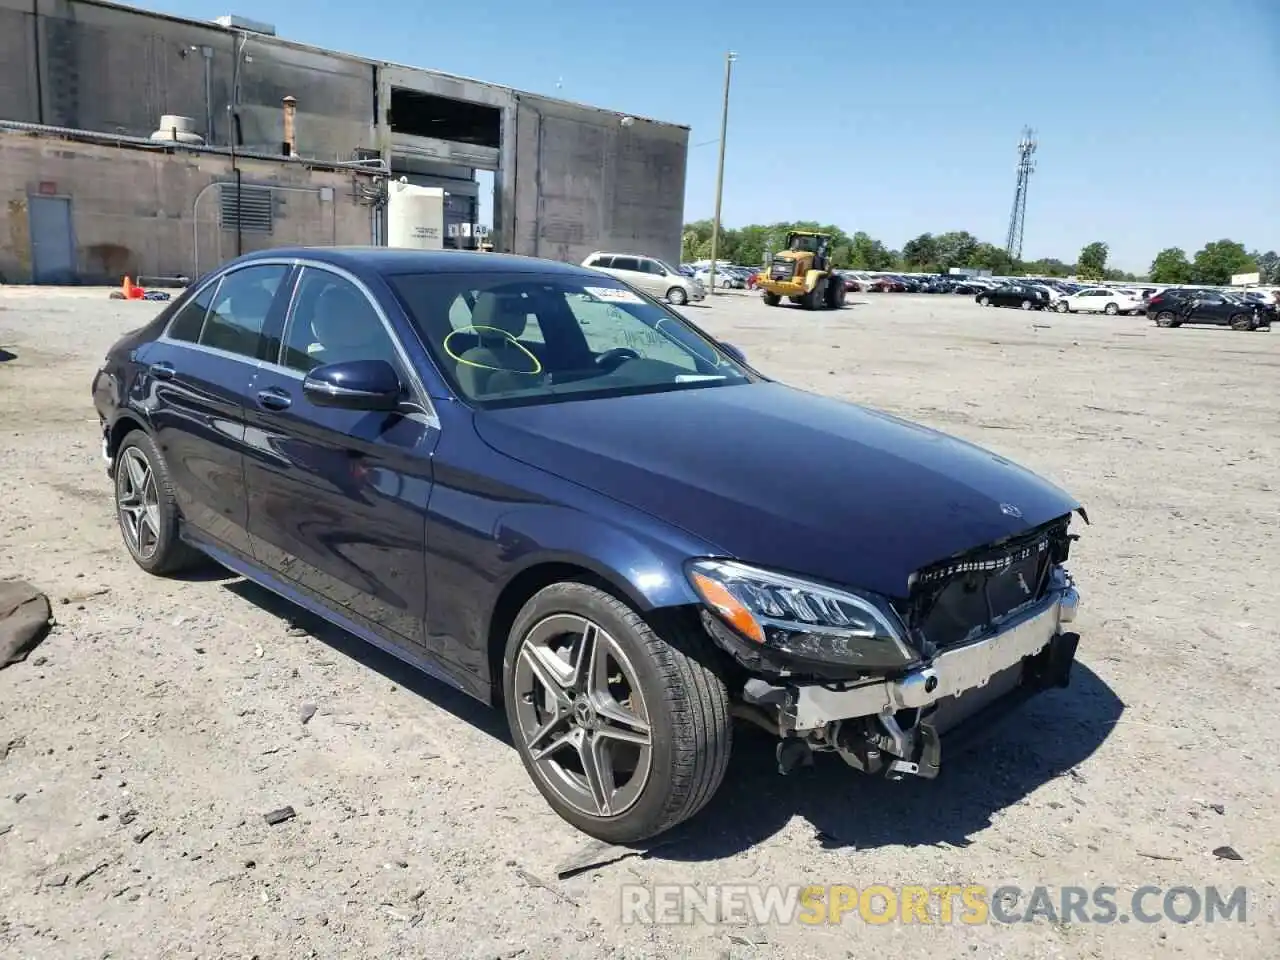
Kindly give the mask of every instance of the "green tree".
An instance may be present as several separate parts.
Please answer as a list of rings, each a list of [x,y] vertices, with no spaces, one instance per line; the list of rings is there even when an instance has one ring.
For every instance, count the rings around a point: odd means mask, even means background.
[[[969,257],[967,262],[960,265],[992,270],[995,275],[1011,275],[1018,272],[1018,265],[1009,255],[1005,249],[986,242],[978,242]]]
[[[1183,284],[1191,282],[1192,267],[1183,249],[1175,247],[1171,247],[1160,251],[1152,262],[1148,277],[1153,283],[1170,284]]]
[[[894,264],[895,258],[882,242],[872,239],[867,233],[860,231],[855,233],[851,239],[850,266],[856,269],[877,270],[889,270]]]
[[[952,267],[972,266],[972,259],[979,245],[978,239],[967,231],[952,231],[938,235],[934,238],[937,264],[940,270],[945,271]]]
[[[901,256],[904,268],[911,270],[918,270],[924,272],[931,272],[936,270],[938,265],[938,250],[936,241],[931,233],[925,233],[903,245]]]
[[[1077,262],[1076,271],[1078,276],[1087,280],[1100,280],[1105,278],[1106,264],[1109,248],[1105,242],[1095,241],[1085,246],[1081,251]]]
[[[1257,266],[1261,283],[1271,285],[1280,284],[1280,256],[1274,251],[1269,251],[1265,253],[1254,252],[1251,256]]]
[[[1233,274],[1254,272],[1258,267],[1241,244],[1227,239],[1224,239],[1208,243],[1197,252],[1192,263],[1192,279],[1195,283],[1219,285],[1228,285]]]
[[[1068,277],[1073,271],[1073,267],[1055,258],[1044,258],[1039,260],[1025,263],[1022,268],[1027,275],[1045,277]]]

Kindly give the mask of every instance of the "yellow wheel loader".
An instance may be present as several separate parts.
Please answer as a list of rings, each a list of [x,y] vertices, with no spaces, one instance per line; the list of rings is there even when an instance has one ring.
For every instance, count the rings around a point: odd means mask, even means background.
[[[804,231],[794,231],[787,234],[785,249],[777,253],[757,285],[761,289],[764,303],[776,307],[784,297],[808,309],[840,308],[845,304],[846,289],[843,277],[833,271],[830,262],[831,235]]]

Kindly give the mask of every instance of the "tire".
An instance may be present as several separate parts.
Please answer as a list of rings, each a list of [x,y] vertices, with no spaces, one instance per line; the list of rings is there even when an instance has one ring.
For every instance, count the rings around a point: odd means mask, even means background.
[[[1109,316],[1116,316],[1119,312],[1118,304],[1114,303],[1107,303],[1104,309],[1104,313]]]
[[[1065,314],[1069,312],[1069,306],[1065,300],[1059,300],[1054,307],[1055,311],[1061,314]]]
[[[697,813],[715,793],[723,779],[731,752],[732,730],[728,692],[722,680],[705,664],[706,639],[695,626],[681,621],[659,634],[627,604],[600,589],[579,582],[561,582],[542,589],[524,605],[512,626],[503,660],[503,692],[512,738],[529,775],[548,804],[566,821],[593,837],[611,843],[636,842],[660,834]],[[618,744],[624,769],[631,753],[631,776],[611,796],[621,810],[606,809],[588,786],[579,745]],[[577,690],[571,661],[556,653],[557,638],[575,636],[570,654],[580,652],[591,627],[595,628],[593,649],[608,654],[602,662],[610,679],[602,699],[597,692],[590,699]],[[615,738],[620,731],[647,738],[647,763],[643,777],[637,782],[645,750]],[[615,776],[618,771],[612,745],[603,754]],[[562,704],[554,714],[548,703],[555,698]],[[548,744],[565,743],[548,754]],[[553,688],[559,692],[553,699],[544,692]],[[543,756],[535,758],[534,747],[540,747]],[[603,702],[609,713],[595,710]]]
[[[1028,311],[1032,309],[1034,305],[1030,300],[1023,300],[1020,305],[1021,309],[1025,311]]]
[[[781,296],[771,292],[765,291],[762,296],[763,302],[767,305],[772,307],[780,304],[781,300]]]
[[[1156,314],[1155,319],[1155,324],[1160,327],[1174,328],[1180,326],[1180,322],[1176,320],[1176,315],[1169,311],[1163,311]]]
[[[1250,331],[1256,329],[1256,323],[1254,319],[1250,314],[1240,313],[1232,316],[1229,322],[1231,328],[1235,330]]]
[[[837,310],[842,308],[845,302],[846,296],[846,289],[842,278],[836,277],[832,277],[828,282],[825,292],[825,304],[828,308]]]
[[[687,294],[683,288],[678,286],[673,286],[667,293],[666,297],[669,303],[676,306],[684,306],[688,301]]]
[[[179,514],[167,465],[154,440],[146,432],[135,430],[126,436],[115,453],[114,478],[117,519],[125,545],[135,562],[144,570],[156,576],[170,575],[204,562],[203,555],[180,539],[178,531]]]

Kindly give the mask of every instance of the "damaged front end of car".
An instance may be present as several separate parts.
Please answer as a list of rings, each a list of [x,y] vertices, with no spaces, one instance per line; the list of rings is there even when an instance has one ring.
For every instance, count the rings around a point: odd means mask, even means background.
[[[909,577],[907,598],[892,600],[723,560],[699,560],[689,566],[689,579],[705,604],[700,616],[705,630],[736,664],[736,714],[777,735],[779,769],[784,773],[811,761],[814,751],[833,751],[858,770],[897,779],[906,776],[936,777],[944,742],[989,730],[1001,717],[1040,691],[1068,685],[1079,637],[1064,628],[1075,620],[1080,598],[1066,565],[1073,536],[1068,514],[1027,532],[926,567]]]

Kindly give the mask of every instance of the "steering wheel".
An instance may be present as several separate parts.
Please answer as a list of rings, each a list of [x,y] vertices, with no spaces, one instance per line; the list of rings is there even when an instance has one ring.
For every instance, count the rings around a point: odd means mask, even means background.
[[[640,359],[638,352],[632,348],[618,347],[606,351],[595,359],[596,364],[607,373],[611,373],[626,361]]]

